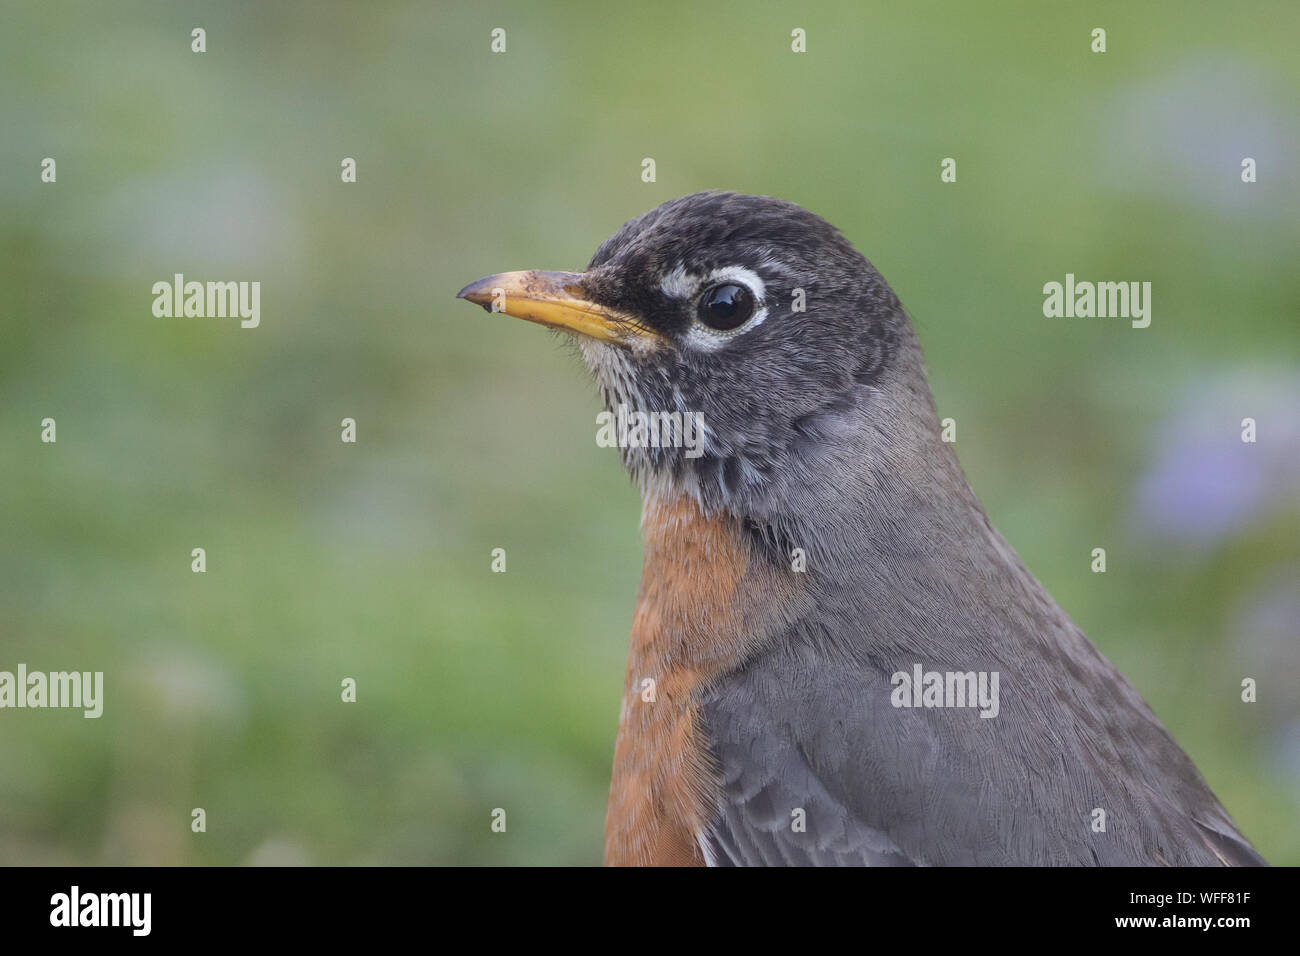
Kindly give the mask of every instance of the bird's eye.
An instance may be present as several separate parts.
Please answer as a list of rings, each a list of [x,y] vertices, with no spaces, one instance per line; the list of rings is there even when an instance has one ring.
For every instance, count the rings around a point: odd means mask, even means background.
[[[700,322],[711,329],[719,331],[729,331],[737,329],[750,319],[755,309],[755,301],[752,292],[743,285],[735,283],[723,283],[714,286],[705,292],[700,301],[698,318]]]

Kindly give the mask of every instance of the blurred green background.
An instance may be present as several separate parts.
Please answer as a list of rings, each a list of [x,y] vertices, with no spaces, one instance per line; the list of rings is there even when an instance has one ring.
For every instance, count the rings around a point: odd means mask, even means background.
[[[1274,863],[1300,863],[1300,546],[1300,242],[1299,6],[1293,3],[937,4],[781,4],[5,3],[0,35],[0,668],[104,670],[105,715],[93,721],[73,711],[0,711],[0,863],[586,864],[597,862],[626,645],[639,569],[638,500],[613,451],[595,446],[596,392],[558,337],[453,300],[463,283],[507,268],[578,268],[624,220],[680,194],[719,187],[789,198],[831,219],[879,267],[915,317],[941,414],[958,420],[958,453],[992,518],[1059,602],[1137,685],[1259,849]],[[260,280],[262,327],[243,331],[234,320],[153,318],[151,284],[179,272],[197,280]],[[1043,283],[1078,278],[1153,282],[1153,324],[1043,318]],[[1240,703],[1243,676],[1259,679],[1260,703]],[[1107,547],[1109,572],[1089,573],[1090,550]],[[1259,420],[1257,445],[1237,439],[1244,416]],[[1091,28],[1108,30],[1108,53],[1089,52]],[[341,418],[358,420],[358,444],[340,442]],[[190,808],[207,810],[207,833],[190,833]],[[939,162],[957,158],[958,182],[940,183]],[[507,30],[507,53],[488,52],[492,28]],[[57,445],[39,442],[44,417],[57,419]],[[341,158],[357,159],[358,182],[340,182]],[[357,679],[358,703],[340,702],[342,678]],[[1257,159],[1259,182],[1240,182],[1244,156]],[[207,548],[208,572],[190,572],[193,547]],[[45,156],[57,159],[57,184],[39,182]],[[490,573],[494,547],[507,549],[508,573]],[[207,29],[207,53],[189,51],[193,27]],[[495,807],[509,812],[506,834],[489,832]],[[793,28],[806,29],[808,53],[790,52]],[[657,160],[657,183],[640,181],[642,158]]]

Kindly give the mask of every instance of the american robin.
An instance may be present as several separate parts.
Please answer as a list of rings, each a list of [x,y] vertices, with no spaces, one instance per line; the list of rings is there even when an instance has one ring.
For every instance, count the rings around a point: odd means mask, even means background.
[[[1140,695],[1062,611],[991,524],[941,433],[912,322],[888,284],[833,226],[797,205],[766,197],[707,192],[672,200],[626,223],[601,245],[584,273],[517,271],[481,279],[458,293],[473,303],[573,334],[610,410],[642,425],[656,415],[664,429],[624,429],[621,454],[643,497],[644,567],[634,616],[605,833],[608,864],[814,865],[1239,865],[1264,863]]]

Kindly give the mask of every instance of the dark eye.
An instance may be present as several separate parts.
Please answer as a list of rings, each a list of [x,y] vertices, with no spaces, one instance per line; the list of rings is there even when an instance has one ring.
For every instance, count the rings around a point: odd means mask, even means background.
[[[753,294],[747,287],[734,283],[723,283],[710,288],[701,299],[699,309],[699,321],[709,328],[720,331],[734,330],[744,324],[753,315],[755,306]]]

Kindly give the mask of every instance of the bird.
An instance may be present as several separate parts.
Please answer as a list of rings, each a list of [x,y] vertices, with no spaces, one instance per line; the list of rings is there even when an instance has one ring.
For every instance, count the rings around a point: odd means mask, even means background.
[[[941,432],[916,331],[898,296],[871,263],[829,222],[793,202],[727,191],[707,191],[671,200],[629,221],[602,243],[583,272],[528,270],[491,275],[459,290],[458,298],[571,336],[611,412],[698,417],[698,442],[620,440],[620,455],[641,496],[644,561],[633,615],[605,826],[604,863],[611,866],[1120,866],[1267,865],[1136,689],[1057,604],[991,523]]]

